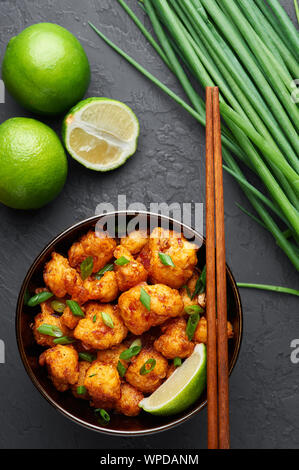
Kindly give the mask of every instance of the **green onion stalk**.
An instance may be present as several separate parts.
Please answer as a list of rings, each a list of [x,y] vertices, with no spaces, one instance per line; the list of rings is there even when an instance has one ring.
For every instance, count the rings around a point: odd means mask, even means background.
[[[277,20],[270,10],[265,11],[257,0],[250,15],[243,14],[248,4],[247,0],[230,0],[219,3],[209,0],[182,0],[179,5],[175,0],[143,0],[142,5],[150,19],[157,41],[123,0],[118,0],[170,70],[175,74],[182,86],[191,105],[181,98],[100,32],[93,24],[89,24],[101,38],[140,72],[159,87],[203,125],[205,125],[205,104],[194,89],[185,71],[186,67],[204,87],[218,85],[221,93],[221,111],[228,128],[223,124],[222,136],[224,168],[236,179],[257,213],[255,220],[270,231],[278,244],[299,271],[298,247],[290,239],[299,240],[299,218],[297,210],[299,206],[298,145],[298,139],[295,139],[298,111],[285,100],[290,74],[299,68],[289,46],[290,40],[282,42]],[[249,183],[236,162],[232,154],[260,176],[271,198],[267,197]],[[266,207],[288,227],[282,231],[268,211]],[[274,74],[273,83],[269,84],[263,74],[271,68]],[[252,33],[251,48],[247,45],[248,39],[247,26]],[[254,65],[250,73],[246,72],[250,65]],[[259,26],[254,29],[254,18]],[[229,29],[224,33],[224,25]],[[275,47],[278,42],[283,45]]]

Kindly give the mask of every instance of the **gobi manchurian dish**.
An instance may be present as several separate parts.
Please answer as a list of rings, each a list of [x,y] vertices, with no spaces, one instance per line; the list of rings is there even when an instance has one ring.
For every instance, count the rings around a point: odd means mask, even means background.
[[[30,306],[40,305],[40,311],[35,317],[32,325],[35,341],[45,349],[39,357],[39,364],[47,368],[49,378],[60,392],[70,391],[77,399],[85,400],[108,421],[110,409],[130,417],[140,414],[139,402],[145,397],[153,393],[192,353],[197,343],[207,343],[207,324],[205,316],[205,268],[201,273],[197,266],[197,246],[186,240],[183,235],[161,228],[155,228],[150,235],[143,231],[135,231],[120,239],[115,239],[89,231],[71,246],[67,257],[53,251],[51,259],[44,267],[44,287],[39,288],[28,302]],[[234,335],[232,325],[228,322],[228,339]]]

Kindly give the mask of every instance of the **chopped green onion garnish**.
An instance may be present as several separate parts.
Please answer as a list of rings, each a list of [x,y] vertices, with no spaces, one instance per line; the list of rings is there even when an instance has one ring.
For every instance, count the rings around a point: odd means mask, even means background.
[[[88,377],[91,378],[97,375],[98,374],[93,374]]]
[[[181,366],[182,362],[182,359],[180,357],[176,357],[173,359],[173,363],[175,367],[177,367]]]
[[[58,313],[63,313],[64,309],[65,309],[66,305],[65,303],[57,300],[53,300],[51,303],[51,306],[54,311]]]
[[[184,285],[183,288],[185,288],[188,296],[191,300],[192,298],[192,297],[189,287],[186,285]]]
[[[101,312],[102,319],[105,325],[108,326],[108,327],[113,329],[114,328],[114,324],[112,319],[110,315],[104,312]]]
[[[203,313],[204,311],[200,306],[196,305],[192,305],[184,308],[184,311],[188,314],[190,315],[198,313]]]
[[[95,274],[95,278],[98,280],[100,280],[106,272],[111,271],[113,271],[114,265],[112,264],[108,264],[100,270]]]
[[[31,307],[34,307],[40,304],[41,303],[46,301],[54,295],[51,292],[45,291],[35,295],[28,300],[27,305]]]
[[[186,333],[189,340],[190,341],[192,340],[198,324],[200,318],[198,313],[194,313],[196,314],[191,314],[188,320],[186,329]]]
[[[140,299],[141,303],[145,306],[146,309],[150,311],[151,307],[151,298],[149,294],[143,289],[145,288],[141,288],[140,293]]]
[[[87,390],[86,390],[85,386],[78,386],[77,389],[77,393],[78,395],[82,395],[86,394]]]
[[[190,297],[192,301],[196,296],[197,295],[199,294],[201,289],[202,289],[202,287],[201,282],[199,277],[196,282],[195,289],[192,295]]]
[[[61,329],[55,325],[43,324],[41,326],[37,328],[37,331],[42,334],[58,338],[63,337],[63,333]]]
[[[122,266],[127,264],[130,263],[130,259],[129,261],[126,257],[122,256],[116,260],[115,263],[117,265]]]
[[[92,273],[93,269],[93,257],[89,256],[82,262],[80,266],[81,276],[82,280],[84,280],[89,277]]]
[[[151,358],[152,359],[148,359],[140,369],[140,375],[145,375],[149,373],[155,368],[156,364],[156,360]],[[150,365],[150,368],[147,368],[147,365]]]
[[[95,323],[97,319],[97,315],[95,314],[93,317],[93,322]]]
[[[141,350],[141,346],[136,345],[138,346],[133,346],[126,350],[121,353],[119,357],[120,357],[120,359],[126,360],[126,361],[132,358],[132,357],[138,355]]]
[[[175,267],[175,266],[170,255],[168,255],[162,252],[159,252],[159,256],[160,260],[161,261],[163,265],[168,266]]]
[[[196,283],[194,292],[192,296],[191,295],[191,300],[192,300],[198,295],[206,291],[206,267],[205,265]]]
[[[130,346],[130,348],[132,348],[136,346],[137,346],[141,347],[142,345],[141,339],[137,338],[138,339],[134,340]]]
[[[124,377],[127,369],[126,368],[119,360],[117,366],[118,374],[119,372],[120,377]]]
[[[63,336],[53,340],[54,345],[55,344],[58,344],[65,345],[74,343],[75,341],[74,339],[67,336]]]
[[[77,302],[73,300],[66,300],[66,302],[74,316],[81,317],[85,318],[85,315],[81,308]]]
[[[91,363],[92,362],[96,359],[96,356],[88,353],[80,352],[79,354],[79,358],[83,360]]]
[[[102,409],[98,408],[100,409],[95,409],[94,411],[97,415],[99,412],[100,416],[105,424],[109,423],[110,419],[110,415],[103,409]]]

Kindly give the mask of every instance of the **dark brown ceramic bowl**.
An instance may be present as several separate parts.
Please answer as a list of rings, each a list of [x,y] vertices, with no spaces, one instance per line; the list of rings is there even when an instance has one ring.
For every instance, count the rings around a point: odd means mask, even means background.
[[[92,430],[112,435],[131,436],[144,435],[166,430],[184,422],[196,414],[206,406],[206,398],[205,394],[191,407],[184,412],[175,416],[165,417],[152,416],[142,411],[138,417],[126,417],[122,415],[111,414],[111,420],[108,426],[104,427],[98,424],[96,416],[86,401],[75,399],[70,392],[61,393],[56,390],[47,376],[46,368],[38,366],[38,357],[42,350],[34,341],[30,326],[35,314],[39,311],[38,307],[32,308],[24,306],[24,296],[26,289],[33,293],[35,288],[44,285],[42,274],[44,265],[49,260],[53,250],[66,255],[71,244],[95,225],[102,216],[96,216],[76,224],[59,235],[44,249],[31,266],[25,278],[19,295],[16,316],[16,332],[18,345],[21,357],[26,370],[33,383],[44,397],[60,412],[75,422]],[[233,275],[227,266],[228,316],[233,325],[235,334],[233,339],[229,343],[229,369],[231,373],[236,363],[240,347],[242,335],[242,308],[239,293]],[[198,265],[201,269],[205,263],[205,248],[204,241],[200,235],[183,224],[179,224],[168,217],[155,215],[155,219],[158,225],[169,223],[169,227],[173,228],[174,223],[191,236],[202,246],[198,252]],[[116,218],[122,216],[129,220],[135,217],[137,213],[129,211],[109,213],[107,217]],[[148,221],[152,214],[145,212],[138,212],[139,216]]]

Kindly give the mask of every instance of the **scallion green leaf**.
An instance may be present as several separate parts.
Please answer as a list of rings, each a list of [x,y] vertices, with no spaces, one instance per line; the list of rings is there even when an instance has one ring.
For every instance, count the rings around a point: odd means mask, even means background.
[[[95,278],[98,280],[100,280],[106,272],[111,271],[113,271],[114,265],[112,264],[108,264],[100,270],[95,274]]]
[[[97,319],[97,315],[95,314],[93,317],[93,323],[95,323]]]
[[[92,363],[96,358],[96,356],[88,353],[80,352],[79,354],[79,358],[82,360]]]
[[[191,301],[192,300],[198,295],[204,292],[205,292],[206,286],[206,265],[205,265],[197,281],[196,282],[195,289],[191,297]]]
[[[99,408],[94,410],[94,412],[97,414],[99,414],[103,422],[103,423],[108,424],[110,420],[110,416],[104,409]]]
[[[101,312],[101,316],[103,321],[105,325],[112,329],[114,328],[114,324],[112,319],[110,315],[104,312]]]
[[[125,366],[119,361],[118,360],[117,368],[118,372],[120,376],[120,377],[124,377],[126,373],[126,369],[127,370]]]
[[[119,266],[123,266],[129,263],[130,263],[130,259],[129,261],[125,256],[121,256],[121,257],[117,259],[114,263]]]
[[[271,291],[281,293],[289,294],[297,296],[299,296],[299,290],[297,290],[290,288],[278,286],[260,284],[244,283],[237,283],[238,287],[245,288],[251,288],[255,289]]]
[[[172,259],[170,255],[160,252],[159,253],[159,257],[162,264],[166,266],[175,267],[175,264],[174,264]]]
[[[191,315],[190,315],[187,323],[186,332],[187,336],[190,342],[192,340],[198,324],[200,318],[198,313],[196,313]]]
[[[181,366],[182,362],[182,359],[180,357],[176,357],[173,359],[173,363],[175,367],[177,367]]]
[[[130,346],[130,348],[132,348],[136,346],[140,347],[142,346],[142,342],[140,338],[138,338],[134,340]]]
[[[299,10],[298,1],[296,0],[294,0],[294,5],[297,19],[298,25],[299,23]]]
[[[31,307],[34,307],[40,304],[41,303],[46,301],[52,297],[53,297],[53,295],[52,293],[47,291],[43,291],[35,295],[28,300],[27,305]]]
[[[55,344],[66,345],[74,343],[75,341],[74,339],[67,336],[64,336],[57,338],[53,340],[54,345]]]
[[[51,306],[54,311],[58,313],[63,313],[64,309],[66,308],[66,304],[63,302],[57,300],[53,300],[51,303]]]
[[[140,369],[140,375],[146,375],[152,371],[155,368],[156,364],[156,360],[152,358],[151,358],[147,360]],[[150,366],[148,369],[147,366],[150,365]]]
[[[190,305],[185,307],[184,310],[188,315],[197,314],[203,313],[205,311],[198,305]]]
[[[87,393],[86,387],[84,386],[78,386],[77,389],[77,394],[79,395],[83,395]]]
[[[148,311],[150,311],[151,307],[151,298],[149,294],[143,289],[145,288],[141,288],[140,293],[140,300],[141,302]]]
[[[129,360],[133,357],[139,354],[142,348],[141,347],[141,346],[136,345],[138,346],[133,346],[122,352],[119,357],[120,357],[120,359],[128,361]]]
[[[93,265],[94,265],[92,256],[89,256],[82,262],[80,266],[81,276],[82,280],[84,280],[90,276],[92,274],[93,270]]]
[[[70,309],[74,316],[80,317],[84,318],[85,316],[85,315],[81,308],[77,302],[73,300],[66,300],[66,303]]]
[[[57,326],[44,323],[39,328],[38,326],[37,331],[41,334],[42,334],[58,338],[63,337],[63,333],[61,329],[58,327]]]
[[[186,291],[189,298],[192,299],[192,295],[190,290],[188,286],[186,285],[183,286],[183,287]]]

